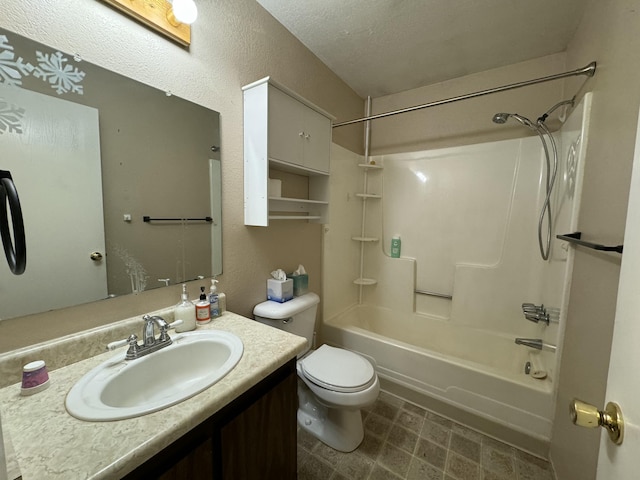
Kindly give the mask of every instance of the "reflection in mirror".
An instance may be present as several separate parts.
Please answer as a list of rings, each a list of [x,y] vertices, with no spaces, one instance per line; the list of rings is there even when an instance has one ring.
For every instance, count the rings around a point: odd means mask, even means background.
[[[21,199],[27,239],[27,269],[21,277],[12,276],[6,264],[0,265],[0,320],[70,306],[221,273],[221,194],[218,113],[109,71],[0,28],[0,169],[10,171]]]

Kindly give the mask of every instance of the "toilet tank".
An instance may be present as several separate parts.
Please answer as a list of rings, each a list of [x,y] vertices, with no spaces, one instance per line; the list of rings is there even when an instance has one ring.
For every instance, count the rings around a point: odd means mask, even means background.
[[[272,301],[266,301],[256,305],[253,311],[255,319],[261,323],[272,326],[307,339],[307,348],[304,353],[310,349],[312,345],[315,326],[316,315],[319,298],[315,293],[310,292],[283,303]]]

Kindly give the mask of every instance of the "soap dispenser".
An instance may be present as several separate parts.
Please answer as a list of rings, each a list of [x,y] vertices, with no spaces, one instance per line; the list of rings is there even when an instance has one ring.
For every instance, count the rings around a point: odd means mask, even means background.
[[[200,289],[201,291],[199,299],[196,305],[196,320],[198,325],[203,325],[208,323],[211,321],[210,308],[210,303],[205,292],[205,287],[201,285]]]
[[[217,285],[218,281],[215,278],[211,280],[211,282],[209,297],[210,307],[210,316],[212,319],[220,316],[221,312],[219,305],[219,296],[217,292]]]
[[[196,329],[196,313],[194,304],[188,300],[187,285],[183,283],[182,288],[181,301],[176,306],[174,310],[174,320],[181,320],[184,322],[175,328],[175,331],[179,333]]]
[[[218,297],[218,302],[219,314],[222,315],[226,310],[226,294],[222,292],[218,291],[217,293]]]

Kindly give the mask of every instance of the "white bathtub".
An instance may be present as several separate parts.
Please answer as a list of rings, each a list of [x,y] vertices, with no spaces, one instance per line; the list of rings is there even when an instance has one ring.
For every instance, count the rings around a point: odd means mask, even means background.
[[[513,338],[481,330],[458,326],[449,321],[438,320],[418,314],[398,314],[391,310],[379,307],[363,305],[353,307],[341,314],[324,322],[322,333],[324,342],[350,349],[375,359],[380,377],[538,439],[548,441],[550,437],[553,408],[553,396],[552,379],[537,380],[524,373],[524,365],[529,360],[536,360],[528,348],[516,345]]]

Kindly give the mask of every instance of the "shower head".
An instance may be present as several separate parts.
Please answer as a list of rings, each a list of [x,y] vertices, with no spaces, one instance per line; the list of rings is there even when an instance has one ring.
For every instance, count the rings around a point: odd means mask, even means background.
[[[508,119],[510,115],[511,114],[505,113],[496,113],[493,117],[492,121],[497,124],[505,124]]]
[[[535,131],[538,131],[537,127],[532,121],[525,117],[516,113],[498,113],[493,116],[493,122],[499,124],[505,124],[509,118],[513,118],[523,125]]]

